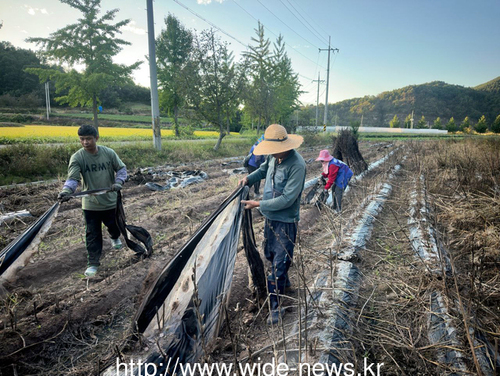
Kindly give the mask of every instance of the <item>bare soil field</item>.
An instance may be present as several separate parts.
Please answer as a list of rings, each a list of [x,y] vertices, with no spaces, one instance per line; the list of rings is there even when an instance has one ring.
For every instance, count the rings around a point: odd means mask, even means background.
[[[267,305],[255,301],[248,285],[248,265],[243,251],[238,253],[227,314],[219,336],[202,361],[233,364],[275,362],[312,364],[332,361],[355,364],[356,375],[366,363],[382,363],[380,375],[494,374],[500,331],[500,141],[467,139],[459,141],[360,142],[360,151],[368,164],[385,159],[351,184],[344,197],[342,214],[310,204],[302,206],[298,241],[290,274],[292,285],[283,300],[287,312],[277,326],[266,325]],[[145,293],[157,275],[201,223],[234,190],[241,176],[230,172],[242,164],[213,159],[204,163],[167,167],[178,171],[200,169],[209,175],[208,181],[181,189],[153,192],[143,185],[153,177],[132,171],[123,191],[127,223],[144,227],[152,234],[155,253],[148,259],[137,259],[129,249],[113,250],[107,237],[98,278],[87,280],[83,278],[86,262],[83,216],[77,198],[64,204],[32,260],[6,288],[0,301],[0,375],[93,375],[138,345],[131,342],[132,319]],[[0,226],[0,247],[4,247],[55,202],[61,183],[0,189],[1,212],[28,209],[35,218],[19,220]],[[319,148],[298,149],[307,163],[307,179],[318,177],[321,165],[315,161]],[[263,218],[254,210],[253,223],[258,245],[262,243]]]

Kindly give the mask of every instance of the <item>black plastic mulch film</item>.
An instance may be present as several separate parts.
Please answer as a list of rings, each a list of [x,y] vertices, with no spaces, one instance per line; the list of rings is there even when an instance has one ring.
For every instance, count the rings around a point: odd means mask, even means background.
[[[0,276],[2,276],[15,262],[32,243],[39,234],[43,226],[50,221],[57,212],[59,208],[59,202],[56,202],[40,217],[21,234],[4,248],[0,253]]]
[[[202,274],[198,277],[197,289],[198,307],[196,307],[194,293],[189,299],[189,303],[182,314],[182,319],[174,324],[174,329],[170,328],[171,335],[165,337],[161,349],[150,350],[144,363],[155,363],[159,372],[166,371],[167,364],[175,364],[166,362],[162,357],[166,356],[180,363],[192,363],[198,360],[202,354],[204,345],[214,338],[220,324],[222,304],[230,287],[235,263],[240,231],[243,225],[243,240],[246,256],[249,262],[253,280],[258,295],[265,295],[265,283],[263,263],[256,248],[252,225],[251,211],[243,208],[239,201],[248,198],[248,187],[239,187],[209,216],[162,271],[143,301],[134,319],[134,332],[143,333],[158,314],[159,309],[173,289],[181,275],[193,272],[186,269],[186,265],[198,245],[213,225],[220,226],[219,215],[236,199],[238,208],[233,207],[234,215],[226,215],[226,222],[230,223],[226,232],[216,232],[216,237],[223,236]],[[45,224],[49,225],[60,205],[58,201],[22,234],[7,246],[0,254],[0,275],[11,266],[36,238]],[[119,228],[127,243],[127,246],[139,254],[151,255],[152,250],[152,240],[150,234],[143,228],[126,224],[121,195],[118,191],[117,210],[116,217]],[[80,192],[74,195],[76,197],[88,194],[99,194],[100,189],[90,192]],[[144,246],[129,239],[127,231],[140,241]],[[200,326],[200,322],[203,327],[203,336]]]
[[[194,271],[189,269],[188,263],[198,244],[205,244],[202,240],[209,230],[219,229],[224,218],[230,225],[227,231],[217,231],[215,237],[223,237],[215,250],[211,249],[212,255],[201,275],[197,275],[197,295],[199,306],[195,305],[196,295],[192,294],[179,322],[174,322],[172,327],[160,329],[166,334],[148,354],[144,364],[156,364],[158,374],[172,374],[174,363],[194,363],[203,355],[203,348],[215,336],[222,316],[221,312],[227,292],[230,286],[234,268],[241,225],[251,227],[251,216],[242,222],[245,213],[251,212],[243,209],[239,201],[248,197],[248,187],[239,187],[209,216],[162,271],[143,301],[134,319],[136,333],[143,333],[149,326],[161,321],[161,307],[170,294],[180,293],[174,288],[180,278],[186,279],[186,273],[191,276]],[[238,207],[234,209],[234,215],[219,216],[236,199]],[[254,236],[252,231],[247,228],[244,232],[245,243]],[[144,374],[145,369],[138,369],[136,374]],[[261,264],[263,276],[263,265],[259,255],[258,260]],[[171,359],[170,364],[164,357]],[[204,247],[198,254],[204,253]]]
[[[8,269],[15,266],[16,261],[20,261],[19,257],[23,254],[38,237],[43,236],[41,232],[42,228],[46,225],[50,225],[51,221],[58,211],[60,203],[56,202],[40,217],[21,234],[0,252],[0,276],[4,276]],[[118,192],[117,208],[116,213],[116,221],[121,233],[125,238],[127,246],[138,254],[147,256],[151,255],[153,248],[152,238],[147,230],[141,227],[126,224],[125,215],[122,202],[122,197],[120,192]],[[97,189],[93,190],[78,192],[69,196],[73,197],[82,197],[90,195],[106,193],[110,189]],[[135,238],[140,241],[143,245],[135,242],[129,238],[127,231]],[[8,274],[12,275],[16,272],[10,269]],[[25,265],[19,265],[20,268]]]
[[[125,239],[126,243],[128,247],[139,255],[151,256],[153,250],[153,243],[152,238],[148,231],[141,227],[126,224],[125,214],[122,201],[122,196],[120,191],[118,191],[117,200],[116,217],[116,221],[121,233]],[[144,246],[131,240],[128,235],[127,230],[132,236],[141,242]]]

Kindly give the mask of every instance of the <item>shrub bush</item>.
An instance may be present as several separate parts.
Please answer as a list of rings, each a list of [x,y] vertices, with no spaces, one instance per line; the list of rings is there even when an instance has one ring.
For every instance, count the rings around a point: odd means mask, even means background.
[[[30,115],[16,114],[0,114],[0,122],[4,122],[23,123],[32,123],[35,119],[34,117]]]

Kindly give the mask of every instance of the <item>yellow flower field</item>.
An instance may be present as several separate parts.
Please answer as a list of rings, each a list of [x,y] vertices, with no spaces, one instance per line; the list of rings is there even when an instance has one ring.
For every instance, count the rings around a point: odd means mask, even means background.
[[[50,126],[29,125],[21,127],[0,127],[0,144],[24,143],[63,142],[73,142],[77,140],[77,134],[78,126]],[[151,140],[153,135],[152,129],[126,128],[118,128],[100,127],[99,130],[101,141],[130,141]],[[194,136],[198,138],[214,138],[218,137],[218,132],[212,131],[194,131]],[[174,131],[170,129],[164,129],[161,131],[162,137],[174,137]]]

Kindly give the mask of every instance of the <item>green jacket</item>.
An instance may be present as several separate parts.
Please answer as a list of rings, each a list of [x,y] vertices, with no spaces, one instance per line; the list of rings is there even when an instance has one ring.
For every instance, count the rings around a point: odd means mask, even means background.
[[[89,153],[82,148],[72,155],[69,163],[67,180],[75,180],[82,183],[82,191],[104,188],[108,188],[115,183],[115,172],[125,167],[125,165],[120,159],[114,150],[104,146],[98,146],[98,152],[94,155]],[[82,198],[82,209],[100,211],[112,209],[116,207],[117,197],[117,192],[108,192],[108,193],[96,196],[88,196]]]
[[[300,219],[300,197],[304,187],[306,171],[306,165],[301,155],[293,149],[285,158],[280,165],[273,156],[268,156],[265,162],[261,164],[260,168],[255,171],[247,177],[249,186],[264,178],[266,179],[263,194],[263,198],[260,202],[260,210],[265,217],[272,220],[289,223],[298,222]]]

